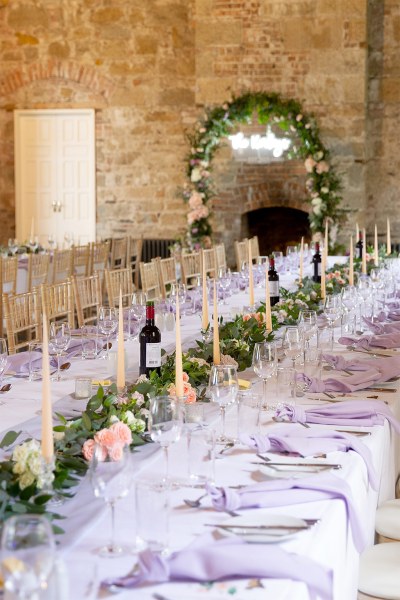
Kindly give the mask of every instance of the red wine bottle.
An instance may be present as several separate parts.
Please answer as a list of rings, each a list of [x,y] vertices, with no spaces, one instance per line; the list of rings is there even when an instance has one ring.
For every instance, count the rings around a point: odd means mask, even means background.
[[[269,258],[269,263],[268,278],[269,282],[270,302],[271,306],[275,305],[279,301],[280,297],[279,286],[279,276],[275,268],[275,261],[273,257]]]
[[[140,356],[139,371],[140,375],[144,374],[148,377],[151,372],[155,370],[160,374],[161,360],[161,335],[160,331],[154,322],[155,312],[153,300],[146,303],[146,323],[142,329],[139,336],[140,348]]]
[[[317,283],[321,283],[321,262],[320,245],[317,241],[315,244],[315,254],[314,254],[312,259],[313,267],[313,275],[312,280]]]
[[[363,242],[362,237],[363,239],[362,232],[359,232],[359,239],[355,246],[356,248],[356,258],[358,258],[361,260],[362,260],[363,254]]]

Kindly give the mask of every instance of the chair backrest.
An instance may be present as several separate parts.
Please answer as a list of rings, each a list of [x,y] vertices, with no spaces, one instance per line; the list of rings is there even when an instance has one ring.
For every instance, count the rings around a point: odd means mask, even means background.
[[[187,285],[188,289],[193,288],[193,278],[201,276],[201,256],[199,252],[194,252],[192,253],[183,253],[181,257],[181,262],[182,274],[181,276],[183,283]]]
[[[153,259],[153,262],[156,262],[158,270],[159,276],[159,282],[160,286],[161,294],[164,299],[169,295],[171,283],[172,284],[177,282],[176,266],[176,262],[174,257],[162,259],[160,258]]]
[[[90,275],[90,244],[85,244],[87,245],[73,246],[72,251],[72,274],[75,276],[82,276],[86,277]]]
[[[217,270],[222,267],[226,267],[227,266],[226,259],[226,255],[225,246],[222,242],[221,244],[219,244],[214,247],[215,253],[215,258],[216,266]]]
[[[50,260],[50,254],[29,254],[28,259],[28,291],[32,291],[34,288],[46,283],[47,283],[48,279]]]
[[[248,241],[245,237],[245,239],[241,241],[235,241],[234,245],[235,249],[236,265],[237,270],[240,271],[244,262],[248,262],[249,255],[248,254]]]
[[[156,262],[152,262],[148,263],[140,262],[140,276],[141,278],[142,290],[146,293],[148,300],[160,299],[161,293],[159,278],[158,267]]]
[[[205,249],[201,250],[202,258],[204,262],[205,266],[206,275],[209,275],[211,277],[215,277],[216,273],[216,267],[215,252],[213,248],[209,249]]]
[[[131,302],[131,297],[133,293],[132,273],[130,268],[119,269],[109,270],[105,270],[105,282],[108,301],[110,307],[119,307],[119,299],[120,289],[122,292],[122,300],[124,306],[129,306]]]
[[[72,282],[75,304],[78,326],[81,327],[87,324],[91,324],[96,321],[99,307],[102,305],[102,294],[101,290],[100,277],[98,273],[95,274],[87,277],[73,277]]]
[[[118,268],[126,268],[127,264],[127,258],[129,251],[129,236],[121,238],[113,238],[111,241],[111,251],[110,266],[110,270],[114,270]]]
[[[71,249],[64,250],[55,250],[53,255],[52,264],[52,282],[53,284],[66,281],[71,277],[72,273],[72,262],[73,258]]]
[[[63,320],[67,321],[72,329],[74,326],[74,305],[72,285],[71,280],[50,285],[44,285],[40,286],[43,311],[47,314],[46,315],[49,324],[51,321]]]
[[[11,294],[15,294],[16,292],[17,275],[18,269],[18,257],[6,257],[1,259],[2,265],[2,293]]]
[[[130,237],[128,246],[127,251],[127,267],[130,267],[132,271],[133,282],[136,289],[139,287],[139,264],[141,260],[142,256],[143,242],[143,238],[136,238]]]
[[[41,304],[39,291],[37,289],[30,292],[13,295],[3,295],[5,321],[7,334],[8,348],[10,354],[15,354],[17,351],[27,349],[30,342],[37,342],[41,341],[42,328],[41,325]]]
[[[253,261],[259,257],[260,255],[259,245],[259,241],[258,236],[253,236],[255,237],[250,238],[250,241],[252,256]]]
[[[108,266],[109,257],[110,249],[110,241],[106,241],[104,242],[95,242],[90,244],[90,270],[92,274],[99,272],[103,272]]]

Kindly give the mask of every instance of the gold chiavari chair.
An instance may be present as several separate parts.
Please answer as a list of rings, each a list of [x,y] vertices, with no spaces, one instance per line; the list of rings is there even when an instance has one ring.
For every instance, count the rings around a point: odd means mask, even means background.
[[[28,259],[28,291],[32,291],[36,287],[40,286],[39,285],[47,283],[48,279],[49,270],[50,262],[50,254],[29,254]]]
[[[250,238],[250,241],[252,256],[253,261],[259,258],[260,254],[259,245],[259,241],[258,236],[253,236],[255,237]]]
[[[122,238],[113,238],[111,241],[111,248],[110,269],[114,270],[118,268],[127,268],[127,258],[129,251],[128,247],[129,245],[129,237],[127,236]]]
[[[219,244],[214,247],[215,253],[215,260],[217,271],[221,268],[225,268],[227,267],[226,258],[225,246],[222,242],[221,244]]]
[[[175,283],[177,282],[176,267],[176,262],[174,257],[162,259],[158,257],[158,258],[152,260],[157,264],[161,296],[165,299],[169,294],[171,284]]]
[[[72,282],[75,304],[78,326],[81,327],[85,325],[94,323],[97,319],[98,309],[102,304],[102,294],[99,274],[98,273],[87,277],[72,277]]]
[[[204,261],[205,267],[206,275],[209,275],[211,277],[215,277],[216,273],[216,267],[215,252],[213,248],[209,249],[205,249],[201,250],[202,260]]]
[[[43,311],[46,315],[48,322],[62,320],[67,321],[70,327],[74,328],[74,303],[72,285],[71,280],[50,285],[44,285],[40,286]]]
[[[246,237],[243,241],[235,241],[234,246],[235,249],[236,265],[237,270],[240,271],[242,268],[243,263],[247,263],[249,258],[248,251],[248,241]]]
[[[73,246],[72,251],[72,272],[74,276],[80,276],[87,277],[91,274],[90,271],[90,248],[89,244],[85,244],[87,245]]]
[[[10,354],[14,354],[21,350],[26,350],[31,342],[40,342],[42,330],[41,323],[41,308],[40,295],[37,288],[30,292],[13,295],[3,295],[5,323],[7,333],[8,349]]]
[[[161,298],[161,293],[158,270],[156,262],[152,262],[148,263],[140,262],[140,273],[142,288],[143,292],[145,292],[149,300],[153,300]]]
[[[110,248],[110,241],[103,242],[99,242],[91,243],[90,248],[90,271],[92,274],[99,273],[102,281],[104,272],[108,267]]]
[[[72,275],[73,261],[72,263],[73,258],[71,248],[66,250],[55,250],[53,255],[52,266],[52,283],[54,284],[67,281]]]
[[[133,288],[132,273],[130,268],[107,270],[105,272],[105,283],[109,306],[112,307],[119,307],[119,301],[120,289],[122,293],[123,306],[129,306],[131,302],[131,298],[134,290]]]
[[[16,288],[18,268],[18,257],[7,257],[1,258],[2,266],[2,294],[16,294]]]
[[[182,281],[190,290],[193,286],[193,282],[194,278],[201,276],[201,256],[199,252],[194,252],[192,253],[183,253],[181,259],[182,277],[181,275]]]
[[[142,255],[143,243],[143,238],[134,238],[130,237],[128,246],[127,251],[127,267],[130,267],[132,271],[133,282],[136,289],[139,287],[139,264],[141,260]]]

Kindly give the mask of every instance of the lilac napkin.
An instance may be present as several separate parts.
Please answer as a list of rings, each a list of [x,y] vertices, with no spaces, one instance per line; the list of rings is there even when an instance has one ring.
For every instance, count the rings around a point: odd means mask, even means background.
[[[392,323],[386,323],[374,322],[370,320],[363,317],[364,322],[373,333],[378,334],[395,333],[400,331],[400,323],[396,322]]]
[[[315,393],[327,391],[349,393],[355,391],[364,389],[380,381],[380,373],[375,369],[370,368],[367,370],[357,372],[349,376],[345,376],[342,378],[336,378],[332,377],[325,380],[310,377],[304,373],[298,373],[296,376],[296,380],[305,384],[307,391],[311,393]]]
[[[351,527],[354,543],[358,551],[362,552],[367,544],[365,529],[360,522],[358,513],[353,504],[352,492],[346,481],[331,474],[320,473],[311,477],[283,479],[275,479],[248,486],[239,490],[228,488],[218,488],[209,484],[207,488],[213,505],[216,510],[227,510],[234,511],[238,509],[249,508],[284,506],[328,499],[340,499],[345,502],[347,515]]]
[[[388,314],[388,320],[399,321],[400,319],[400,309],[392,309],[394,310],[390,310]]]
[[[338,343],[345,345],[351,345],[356,348],[365,349],[367,350],[372,347],[379,348],[387,349],[400,347],[400,331],[385,334],[365,336],[360,338],[344,337],[339,338]]]
[[[347,360],[340,356],[324,354],[323,359],[329,364],[337,370],[362,371],[366,371],[372,368],[376,370],[380,373],[379,383],[384,382],[396,376],[400,375],[400,356],[393,356],[374,359],[369,359],[363,360],[361,359]]]
[[[103,581],[103,587],[112,586],[131,588],[144,584],[152,584],[170,581],[187,582],[206,582],[230,579],[263,578],[288,579],[306,583],[311,599],[332,600],[332,572],[328,570],[309,558],[286,552],[277,545],[259,544],[251,545],[235,536],[215,540],[212,534],[208,533],[200,537],[186,548],[166,558],[147,550],[138,555],[138,574]]]
[[[383,425],[386,418],[398,434],[400,434],[400,424],[394,416],[390,408],[382,401],[369,399],[356,402],[352,401],[345,401],[332,405],[324,405],[307,409],[300,406],[284,405],[276,410],[276,417],[282,419],[293,422],[338,425],[365,426],[369,427],[377,425]]]
[[[358,453],[363,459],[367,469],[369,482],[374,490],[379,490],[379,481],[373,465],[372,457],[369,449],[363,442],[359,440],[353,435],[342,432],[338,432],[330,430],[316,429],[305,429],[299,425],[290,430],[287,426],[283,428],[277,428],[271,433],[264,435],[250,435],[244,434],[240,436],[242,442],[259,453],[264,453],[269,451],[295,453],[303,457],[313,456],[318,453],[345,452],[352,450]]]

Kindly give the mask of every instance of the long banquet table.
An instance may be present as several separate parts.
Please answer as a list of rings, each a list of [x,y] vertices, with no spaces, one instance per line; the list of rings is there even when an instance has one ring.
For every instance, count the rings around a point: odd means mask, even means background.
[[[130,571],[135,561],[133,554],[113,560],[97,557],[93,550],[106,543],[110,530],[110,516],[102,500],[94,498],[89,482],[85,479],[80,483],[75,495],[58,510],[67,517],[61,524],[66,533],[60,536],[58,554],[60,558],[57,581],[48,592],[46,598],[68,599],[90,598],[88,582],[97,570],[97,580],[122,575]],[[358,556],[349,525],[344,502],[338,498],[261,510],[271,513],[321,519],[314,527],[280,544],[288,552],[306,556],[333,570],[333,597],[337,600],[354,600],[357,594]],[[355,505],[369,543],[373,545],[375,511],[378,504],[394,497],[399,465],[398,443],[386,420],[384,426],[364,428],[372,434],[361,438],[371,451],[375,468],[380,478],[380,488],[378,493],[369,487],[365,462],[354,452],[328,454],[329,462],[341,463],[342,469],[333,473],[350,484]],[[259,585],[244,579],[206,586],[196,583],[172,583],[119,592],[121,600],[131,598],[152,599],[155,592],[169,600],[214,600],[233,596],[241,600],[272,598],[276,600],[302,600],[309,597],[305,584],[288,580],[264,580]],[[170,546],[172,550],[181,549],[209,529],[205,524],[221,523],[229,517],[225,513],[214,511],[208,499],[203,500],[201,509],[190,508],[183,503],[184,498],[196,498],[202,494],[198,488],[184,487],[171,492]],[[18,429],[40,436],[40,411],[41,382],[31,382],[11,377],[12,389],[0,397],[4,403],[0,408],[1,430]],[[148,444],[135,452],[133,459],[133,485],[129,496],[117,503],[116,526],[118,542],[130,546],[136,537],[134,490],[135,482],[143,478],[161,478],[163,473],[162,455],[156,444]],[[71,417],[76,416],[87,402],[74,399],[74,379],[79,375],[87,375],[93,378],[104,378],[107,374],[107,365],[104,360],[85,361],[75,357],[64,381],[52,383],[52,396],[55,410]],[[216,460],[216,480],[218,485],[250,484],[265,479],[265,469],[251,464],[256,454],[244,446],[238,445]],[[187,466],[185,455],[186,443],[183,439],[171,447],[171,470],[174,476],[185,475]],[[189,347],[199,335],[200,321],[198,314],[182,317],[182,337],[184,346]],[[126,342],[129,359],[128,381],[135,381],[138,374],[138,342]],[[396,417],[400,419],[400,390],[392,394],[378,394],[379,398],[388,402]],[[220,306],[228,318],[232,306],[239,307],[248,304],[248,294],[242,293],[228,300],[228,306]],[[162,332],[162,345],[168,352],[174,348],[174,332]],[[252,381],[255,390],[261,392],[261,384],[250,370],[240,376]],[[355,402],[367,396],[366,390],[351,394]],[[303,405],[313,404],[308,395],[295,401]],[[233,406],[228,416],[234,426],[236,410]],[[256,288],[256,297],[263,299],[264,289]],[[349,352],[335,344],[335,351],[345,355]],[[276,427],[273,422],[265,422],[265,428]]]

